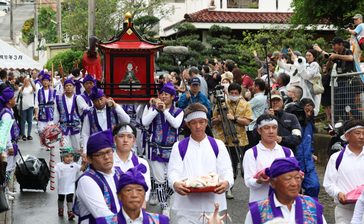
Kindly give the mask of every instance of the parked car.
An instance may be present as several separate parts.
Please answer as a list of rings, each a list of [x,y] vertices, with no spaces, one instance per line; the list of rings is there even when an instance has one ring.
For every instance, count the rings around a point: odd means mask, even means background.
[[[9,2],[8,2],[4,0],[0,0],[0,11],[5,11],[3,12],[8,13],[10,10],[10,6]]]

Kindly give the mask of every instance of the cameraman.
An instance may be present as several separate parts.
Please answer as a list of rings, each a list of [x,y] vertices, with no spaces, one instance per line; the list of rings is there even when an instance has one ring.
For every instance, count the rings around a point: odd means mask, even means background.
[[[345,73],[356,72],[354,63],[354,59],[352,51],[344,47],[344,40],[339,37],[335,37],[331,42],[334,53],[330,54],[324,51],[316,44],[313,46],[315,50],[324,55],[324,57],[328,59],[327,65],[327,69],[331,69],[334,63],[338,64],[337,65],[336,70],[339,75]],[[346,91],[349,89],[351,82],[351,77],[347,76],[342,77],[338,77],[336,81],[337,85],[335,85],[334,97],[334,101],[335,121],[339,120],[340,118],[344,120],[348,120],[349,118],[345,110],[346,105],[350,106],[351,111],[350,111],[355,118],[360,119],[359,114],[356,108],[355,103],[355,92]]]
[[[242,154],[243,152],[243,146],[248,145],[248,140],[245,128],[253,119],[253,113],[249,104],[241,95],[242,88],[240,84],[236,83],[231,83],[228,88],[228,96],[225,105],[227,109],[226,112],[226,117],[234,127],[236,131],[238,141],[239,153]],[[234,175],[234,179],[236,179],[237,173],[237,168],[239,160],[238,156],[235,150],[235,145],[228,131],[226,131],[228,128],[228,124],[222,125],[222,114],[219,114],[219,108],[216,107],[213,113],[212,124],[215,128],[215,137],[223,141],[226,145],[229,151],[233,167]],[[228,200],[233,198],[231,191],[228,191],[227,196]]]
[[[361,14],[357,14],[353,17],[355,28],[356,29],[351,29],[349,26],[346,30],[356,38],[356,41],[354,41],[355,47],[356,45],[354,52],[355,60],[358,64],[360,61],[360,57],[362,53],[361,47],[359,45],[361,39],[364,38],[364,27],[363,18]]]

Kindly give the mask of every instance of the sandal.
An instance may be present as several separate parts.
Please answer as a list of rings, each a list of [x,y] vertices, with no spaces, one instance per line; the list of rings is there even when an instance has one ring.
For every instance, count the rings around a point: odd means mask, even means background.
[[[27,139],[28,140],[33,140],[32,136],[28,136]]]

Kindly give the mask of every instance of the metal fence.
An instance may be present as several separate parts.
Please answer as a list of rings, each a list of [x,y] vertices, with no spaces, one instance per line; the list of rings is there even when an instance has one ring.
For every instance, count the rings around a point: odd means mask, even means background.
[[[351,73],[337,74],[336,69],[336,63],[332,69],[331,78],[331,119],[333,125],[340,121],[344,122],[350,119],[364,119],[364,72],[359,72]]]

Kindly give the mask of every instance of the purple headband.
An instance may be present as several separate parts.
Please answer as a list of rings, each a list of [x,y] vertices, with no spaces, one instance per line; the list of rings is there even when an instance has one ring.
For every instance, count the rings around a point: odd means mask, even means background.
[[[8,87],[6,87],[1,93],[0,99],[0,103],[2,106],[6,106],[4,105],[9,102],[14,96],[14,92],[12,88]]]
[[[293,171],[300,171],[300,168],[299,163],[295,157],[289,157],[287,158],[279,158],[274,160],[270,167],[271,168],[266,168],[265,172],[267,176],[271,177],[269,178],[274,178],[283,174]]]
[[[84,84],[89,81],[94,82],[95,82],[95,79],[89,74],[87,74],[83,79],[83,84]]]
[[[43,75],[41,80],[44,81],[42,80],[46,79],[50,81],[51,81],[51,79],[50,75],[45,73],[44,75]]]
[[[89,156],[103,149],[108,148],[113,148],[114,145],[113,138],[111,130],[106,130],[104,131],[98,132],[90,136],[87,142],[87,155],[89,155]]]
[[[101,89],[98,89],[95,85],[92,89],[92,91],[90,95],[90,99],[93,100],[99,99],[100,98],[106,95],[104,93]]]
[[[144,189],[146,191],[148,190],[148,186],[147,185],[144,177],[143,174],[146,173],[147,169],[145,165],[141,164],[138,165],[121,174],[119,181],[117,185],[117,192],[121,191],[124,187],[130,184],[134,184],[141,185]]]
[[[64,82],[64,86],[67,84],[73,84],[71,85],[75,86],[75,84],[73,80],[71,79],[66,79]]]
[[[173,96],[175,96],[176,95],[176,91],[172,83],[171,82],[167,82],[161,89],[160,92],[165,92]]]

